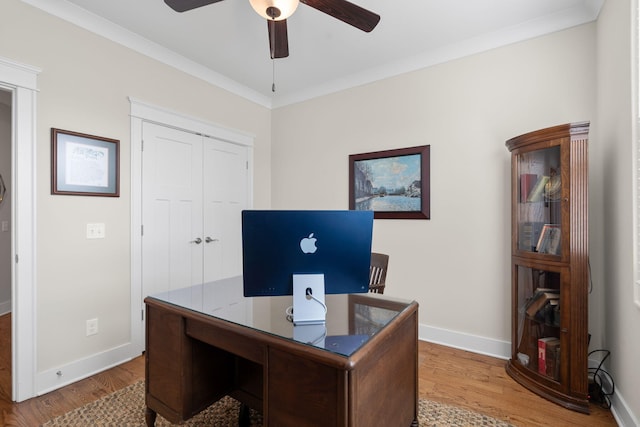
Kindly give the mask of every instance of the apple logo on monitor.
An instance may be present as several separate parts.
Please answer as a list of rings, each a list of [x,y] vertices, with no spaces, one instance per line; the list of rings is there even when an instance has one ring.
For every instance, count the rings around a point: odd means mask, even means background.
[[[314,233],[310,233],[308,237],[301,239],[300,243],[300,247],[303,253],[307,254],[311,254],[315,253],[317,249],[316,244],[317,239],[314,237]]]

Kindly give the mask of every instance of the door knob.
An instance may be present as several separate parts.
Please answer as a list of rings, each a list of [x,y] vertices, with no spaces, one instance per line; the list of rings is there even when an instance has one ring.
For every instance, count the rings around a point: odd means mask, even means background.
[[[216,242],[214,241],[219,241],[219,239],[212,239],[212,238],[208,236],[205,238],[205,242],[207,243]]]
[[[202,244],[200,243],[202,243],[202,239],[198,237],[199,238],[197,238],[194,240],[190,241],[190,243]]]

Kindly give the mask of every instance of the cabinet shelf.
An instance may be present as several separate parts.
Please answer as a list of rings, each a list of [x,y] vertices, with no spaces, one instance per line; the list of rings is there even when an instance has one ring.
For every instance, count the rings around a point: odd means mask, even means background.
[[[511,153],[512,175],[512,355],[505,368],[510,376],[532,391],[567,408],[588,414],[588,312],[588,253],[587,146],[589,122],[556,126],[536,131],[510,139],[505,143]]]

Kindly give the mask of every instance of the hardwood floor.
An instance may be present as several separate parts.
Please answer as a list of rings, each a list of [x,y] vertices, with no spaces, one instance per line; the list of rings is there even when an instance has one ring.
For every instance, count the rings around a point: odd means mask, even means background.
[[[510,378],[505,372],[503,360],[420,341],[419,350],[419,393],[421,397],[470,409],[508,422],[517,426],[617,426],[610,411],[591,404],[591,415],[582,414],[565,409],[526,390]],[[10,315],[0,316],[0,426],[36,427],[50,419],[97,399],[144,378],[144,360],[142,356],[116,367],[47,394],[18,404],[11,402],[10,357]]]
[[[506,373],[504,360],[420,341],[419,347],[419,395],[430,400],[451,404],[473,410],[508,422],[517,426],[616,426],[617,424],[610,411],[594,404],[590,405],[591,415],[578,413],[564,408],[534,394],[518,384]]]

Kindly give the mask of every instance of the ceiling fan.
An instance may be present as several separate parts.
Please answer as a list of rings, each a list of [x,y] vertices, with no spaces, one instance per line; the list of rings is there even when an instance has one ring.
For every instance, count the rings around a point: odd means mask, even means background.
[[[380,20],[380,16],[345,0],[250,0],[251,5],[257,13],[267,19],[271,59],[282,58],[289,56],[287,28],[286,19],[292,15],[300,2],[368,33],[374,29]],[[183,12],[218,2],[223,0],[165,0],[165,3],[177,12]]]

